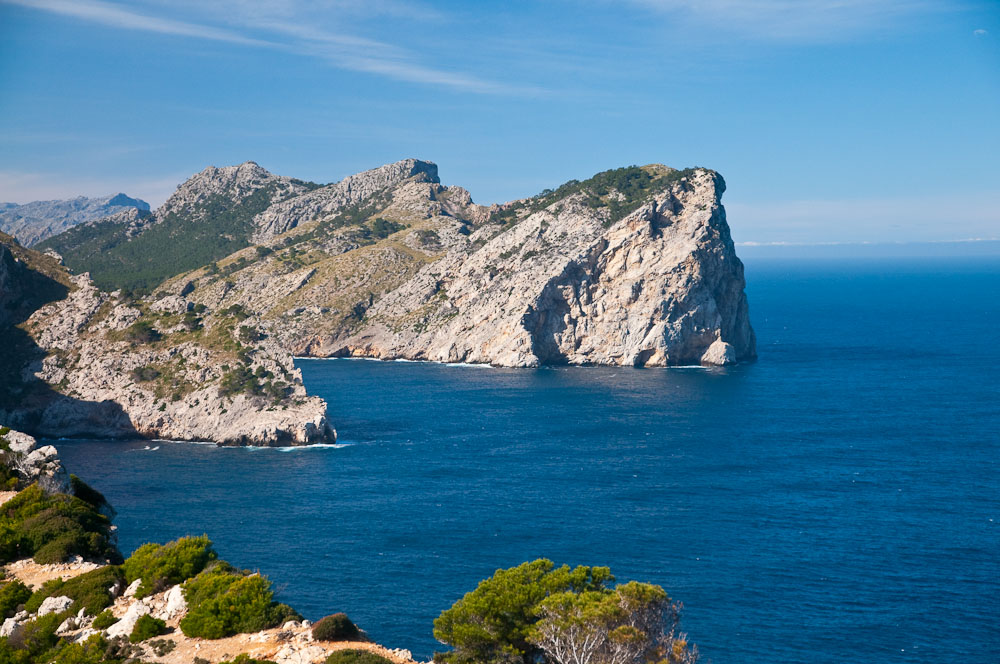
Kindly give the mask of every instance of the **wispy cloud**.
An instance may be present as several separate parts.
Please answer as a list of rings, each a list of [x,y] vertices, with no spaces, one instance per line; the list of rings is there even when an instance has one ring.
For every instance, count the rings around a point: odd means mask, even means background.
[[[200,22],[179,20],[154,13],[138,11],[100,0],[0,0],[0,2],[35,9],[127,30],[135,30],[285,51],[302,56],[318,58],[339,69],[371,74],[401,81],[445,87],[467,92],[485,94],[540,94],[542,90],[528,86],[514,85],[482,79],[473,75],[428,66],[421,63],[416,55],[401,47],[353,34],[325,29],[303,12],[299,2],[291,2],[263,5],[235,0],[204,5],[216,11],[229,10],[228,23],[238,23],[242,29],[222,28]],[[387,11],[402,13],[403,5],[399,3],[375,3]]]
[[[942,10],[945,6],[941,0],[627,0],[632,3],[663,14],[681,23],[714,30],[727,35],[737,34],[747,38],[762,40],[798,42],[833,41],[870,31],[893,31],[898,29],[901,20],[920,13]]]

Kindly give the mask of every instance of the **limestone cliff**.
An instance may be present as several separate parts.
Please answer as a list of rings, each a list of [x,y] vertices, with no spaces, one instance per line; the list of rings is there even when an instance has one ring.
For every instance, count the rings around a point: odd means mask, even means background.
[[[536,197],[493,207],[476,206],[465,189],[440,185],[434,165],[408,160],[409,177],[399,183],[385,178],[383,187],[366,187],[361,198],[325,195],[320,206],[315,202],[322,189],[285,201],[259,215],[262,246],[241,251],[218,263],[219,271],[197,270],[163,284],[162,291],[189,291],[188,298],[216,310],[236,303],[260,315],[263,325],[284,346],[297,355],[399,358],[523,367],[559,363],[646,366],[733,363],[755,357],[755,340],[749,321],[742,264],[735,253],[721,199],[725,186],[720,175],[707,169],[674,170],[660,165],[612,170],[582,182],[573,181]]]
[[[145,300],[98,290],[85,274],[66,279],[65,286],[10,258],[14,251],[42,263],[53,260],[30,250],[0,243],[0,300],[36,299],[0,323],[0,339],[6,354],[0,398],[0,421],[36,435],[113,437],[138,436],[210,441],[222,444],[274,445],[303,444],[335,440],[335,433],[327,422],[325,401],[307,395],[289,354],[259,332],[258,322],[239,308],[213,314],[204,312],[180,298]],[[63,290],[39,301],[40,284],[26,281],[32,274],[37,282],[48,278]],[[12,266],[18,268],[17,280],[11,279]]]

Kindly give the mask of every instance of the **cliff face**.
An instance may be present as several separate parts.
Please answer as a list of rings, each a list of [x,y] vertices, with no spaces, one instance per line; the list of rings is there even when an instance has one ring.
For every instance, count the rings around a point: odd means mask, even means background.
[[[742,263],[736,257],[721,199],[725,186],[721,176],[707,169],[674,170],[658,165],[605,172],[583,182],[572,182],[534,198],[491,207],[476,206],[465,189],[442,186],[425,162],[412,162],[422,167],[402,182],[365,190],[366,196],[358,203],[330,197],[325,207],[296,208],[301,199],[291,199],[261,215],[273,221],[261,248],[243,251],[220,263],[224,276],[201,269],[164,284],[164,291],[191,290],[189,298],[214,309],[236,303],[258,313],[275,338],[297,355],[396,358],[518,366],[565,363],[655,366],[697,363],[727,364],[755,357],[755,339],[749,322]],[[270,235],[288,226],[304,208],[297,223],[284,235]]]
[[[113,437],[138,436],[207,441],[237,445],[289,445],[333,441],[336,434],[327,422],[325,401],[307,395],[289,353],[259,334],[257,321],[239,309],[220,314],[197,313],[182,299],[143,300],[98,291],[85,274],[67,279],[69,287],[43,302],[24,309],[0,327],[3,346],[16,348],[4,364],[4,379],[0,395],[0,421],[37,435]],[[26,293],[5,287],[28,284],[23,275],[17,284],[6,276],[4,293],[16,301],[38,292],[38,287]],[[0,243],[0,277],[10,274],[11,248]],[[53,261],[27,249],[17,248],[18,253]],[[23,260],[16,265],[32,273]]]
[[[36,201],[22,205],[14,204],[0,204],[0,230],[13,236],[23,245],[29,247],[79,224],[109,216],[125,210],[149,210],[149,203],[120,193],[115,195],[98,198],[77,197],[73,199],[63,200]]]

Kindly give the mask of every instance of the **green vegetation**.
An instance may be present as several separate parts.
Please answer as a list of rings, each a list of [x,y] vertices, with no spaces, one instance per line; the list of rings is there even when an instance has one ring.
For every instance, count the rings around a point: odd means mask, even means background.
[[[397,223],[381,217],[377,217],[370,225],[371,231],[374,237],[378,239],[383,239],[405,228],[405,225]]]
[[[241,394],[271,398],[275,403],[288,396],[291,388],[285,381],[275,379],[274,373],[260,366],[253,372],[247,364],[240,364],[232,368],[223,367],[225,372],[219,382],[219,395],[223,397],[230,397]]]
[[[357,649],[345,649],[336,651],[330,654],[326,660],[326,664],[392,664],[391,660],[375,653],[369,651]]]
[[[145,365],[132,370],[130,374],[131,379],[136,382],[148,382],[156,380],[160,375],[160,371],[150,365]]]
[[[25,609],[34,613],[46,598],[65,596],[74,600],[69,610],[75,613],[83,608],[88,615],[96,615],[114,602],[110,588],[123,585],[123,578],[121,568],[112,564],[85,573],[65,581],[58,578],[48,581],[25,602]]]
[[[361,639],[361,632],[345,613],[337,613],[323,618],[316,622],[312,628],[312,634],[315,639],[321,641],[352,641]]]
[[[451,652],[435,654],[435,661],[453,664],[532,664],[540,660],[557,664],[586,661],[595,664],[627,663],[642,664],[691,664],[697,660],[697,648],[688,646],[685,637],[677,635],[679,609],[659,586],[634,582],[610,588],[614,578],[607,567],[555,567],[551,561],[543,559],[498,571],[440,615],[434,624],[434,637],[455,649]]]
[[[147,226],[130,239],[125,225],[108,221],[76,226],[40,244],[41,252],[50,247],[63,255],[66,265],[75,272],[90,271],[95,283],[104,290],[127,288],[147,292],[168,278],[213,262],[248,246],[254,216],[268,207],[279,192],[278,183],[271,183],[257,190],[238,203],[225,194],[212,195],[200,202],[197,210],[186,214],[169,213],[156,223]]]
[[[546,189],[533,198],[512,205],[493,214],[491,221],[509,228],[519,221],[523,213],[530,214],[544,209],[557,201],[576,194],[583,194],[587,205],[593,208],[606,208],[608,212],[608,225],[615,223],[649,200],[653,194],[671,184],[685,180],[693,175],[699,169],[691,168],[680,170],[662,170],[649,167],[630,166],[601,172],[584,181],[570,180],[554,190]]]
[[[79,555],[87,559],[101,559],[120,560],[120,555],[110,541],[110,520],[93,505],[79,498],[62,494],[48,495],[36,485],[32,485],[0,507],[0,562],[7,562],[30,556],[38,563],[62,562],[72,555]]]
[[[16,579],[0,586],[0,619],[8,618],[14,615],[17,611],[17,607],[25,603],[32,596],[32,591],[23,583]]]
[[[274,601],[270,581],[260,575],[237,569],[226,563],[219,561],[184,584],[184,593],[188,606],[188,612],[180,623],[181,629],[186,636],[216,639],[239,633],[255,632],[282,624],[287,621],[302,619],[292,608]]]
[[[165,621],[153,617],[149,615],[142,615],[136,622],[132,631],[129,636],[130,643],[138,643],[164,634],[168,631],[166,625]]]
[[[275,664],[275,662],[268,660],[255,659],[244,653],[239,655],[232,660],[219,663],[221,664]]]
[[[118,622],[120,620],[114,616],[110,610],[104,610],[95,617],[91,625],[94,629],[103,630]]]
[[[145,544],[135,551],[123,565],[125,579],[130,583],[142,579],[135,596],[141,598],[161,591],[172,585],[184,582],[200,573],[208,564],[217,559],[212,543],[206,536],[192,537],[184,537],[164,545],[152,543]]]
[[[125,338],[130,342],[134,344],[146,344],[153,343],[160,340],[163,336],[154,327],[152,322],[148,320],[139,320],[128,327],[125,331]]]

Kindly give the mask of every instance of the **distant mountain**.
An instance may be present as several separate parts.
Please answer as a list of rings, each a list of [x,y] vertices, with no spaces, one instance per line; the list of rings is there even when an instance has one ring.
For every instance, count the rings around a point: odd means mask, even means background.
[[[150,209],[148,202],[119,193],[101,198],[89,198],[81,196],[73,199],[61,200],[37,201],[21,205],[13,203],[0,203],[0,230],[14,237],[24,246],[29,247],[80,224],[112,215],[130,209],[146,211]]]

